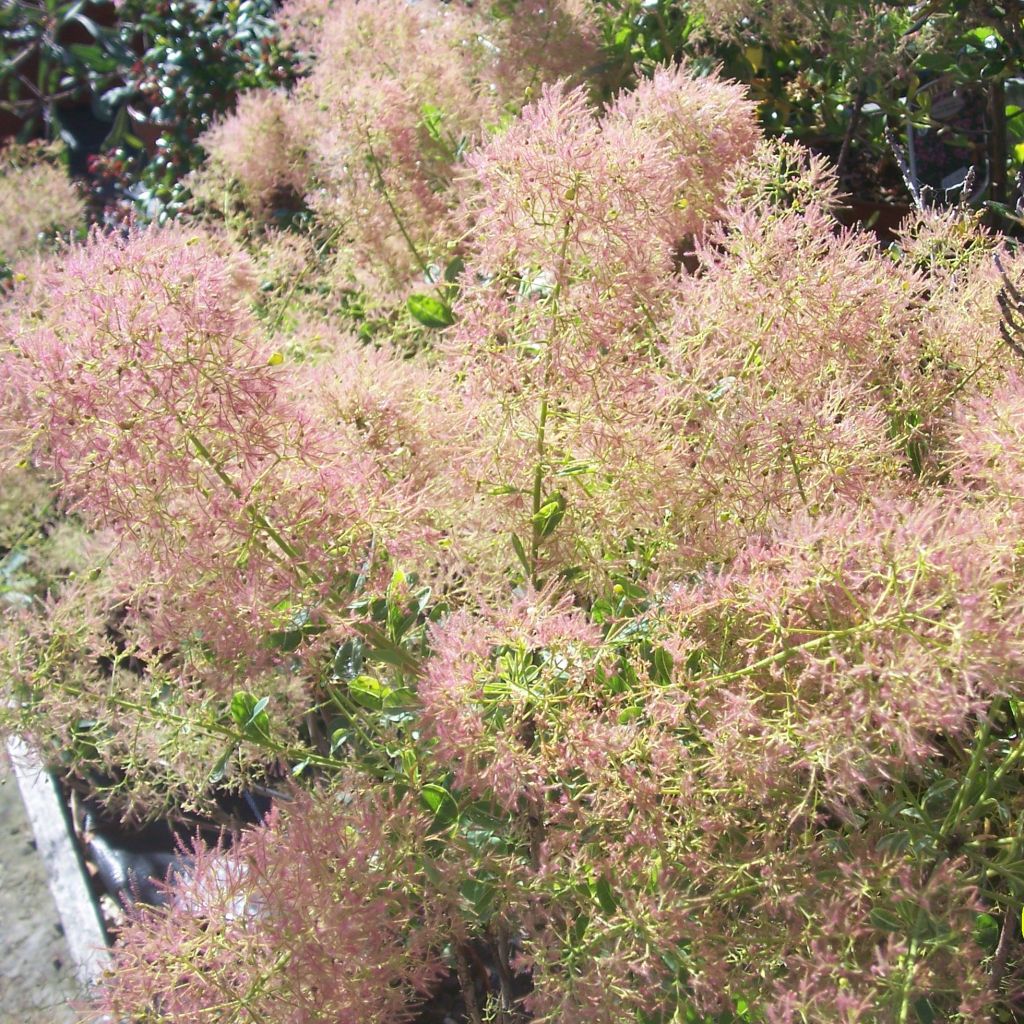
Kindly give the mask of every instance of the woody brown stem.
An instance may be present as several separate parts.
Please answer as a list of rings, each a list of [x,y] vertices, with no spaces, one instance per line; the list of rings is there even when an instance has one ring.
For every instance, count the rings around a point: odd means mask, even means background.
[[[455,965],[462,992],[463,1001],[470,1024],[483,1024],[483,1020],[476,995],[475,985],[463,945],[458,945],[455,949]]]
[[[509,1022],[513,1019],[512,1015],[513,999],[510,943],[508,927],[503,923],[496,925],[496,962],[501,991],[500,1006],[500,1021]]]

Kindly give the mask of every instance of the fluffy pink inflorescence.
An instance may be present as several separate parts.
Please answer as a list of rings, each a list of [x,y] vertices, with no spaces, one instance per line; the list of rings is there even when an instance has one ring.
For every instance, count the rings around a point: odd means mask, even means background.
[[[696,79],[683,67],[661,71],[631,94],[623,94],[599,120],[582,90],[551,86],[507,129],[468,160],[475,186],[466,211],[476,228],[477,259],[485,270],[547,271],[561,287],[588,277],[607,287],[613,281],[642,295],[652,278],[663,275],[682,236],[705,228],[716,214],[726,175],[752,151],[756,136],[751,105],[742,98],[742,89],[714,78]]]
[[[42,154],[30,147],[12,146],[0,149],[0,259],[11,262],[38,247],[41,239],[48,233],[65,232],[78,228],[84,220],[85,203],[75,184],[71,181],[65,168],[41,158]]]
[[[657,134],[638,131],[624,119],[599,121],[582,89],[567,91],[561,86],[547,86],[538,101],[529,105],[522,117],[470,158],[469,164],[476,186],[467,211],[476,228],[476,257],[484,270],[547,271],[562,288],[581,278],[594,278],[608,284],[621,277],[628,287],[640,289],[652,274],[663,273],[670,261],[669,243],[658,230],[674,201],[671,156]]]
[[[1022,496],[1021,482],[1024,475],[1024,383],[1019,373],[1013,373],[1004,385],[991,395],[977,398],[960,410],[959,428],[955,452],[960,478],[965,486],[979,495],[1006,502],[1008,508],[1018,514]]]
[[[471,228],[468,265],[456,310],[457,322],[444,339],[445,352],[465,373],[466,432],[455,442],[456,466],[485,493],[501,489],[500,501],[488,503],[486,513],[522,536],[535,469],[539,423],[544,419],[544,460],[551,471],[544,491],[561,490],[568,499],[563,528],[545,545],[544,562],[593,566],[634,529],[664,545],[673,508],[687,507],[676,481],[691,476],[692,459],[679,442],[685,408],[699,396],[691,382],[674,379],[655,355],[672,335],[660,329],[678,287],[675,248],[679,240],[678,201],[690,193],[701,196],[740,162],[749,134],[749,111],[737,88],[714,79],[696,81],[679,68],[663,74],[641,100],[650,117],[631,116],[627,103],[599,118],[583,90],[551,85],[514,123],[469,158],[463,218]],[[736,146],[715,145],[734,121]],[[725,209],[704,207],[700,229]]]
[[[351,245],[358,284],[386,297],[405,290],[429,260],[446,258],[445,246],[460,233],[452,214],[459,197],[456,174],[465,153],[484,138],[488,130],[523,104],[539,83],[578,71],[597,57],[594,15],[578,0],[517,4],[508,17],[485,14],[467,4],[410,4],[401,0],[325,3],[295,1],[282,12],[289,40],[308,52],[310,72],[285,103],[276,95],[243,97],[238,109],[203,139],[221,169],[240,185],[244,204],[264,216],[274,197],[304,198],[326,229]]]
[[[668,642],[679,661],[696,658],[715,667],[694,681],[710,713],[704,736],[715,752],[723,784],[736,772],[743,777],[750,800],[767,799],[774,781],[794,771],[818,772],[833,800],[856,799],[858,792],[934,755],[938,736],[963,735],[1020,668],[1020,607],[1002,596],[1014,573],[1015,555],[997,520],[980,511],[887,501],[858,512],[845,511],[814,519],[798,516],[771,537],[752,541],[726,571],[678,591],[667,607],[677,640]]]
[[[595,78],[601,60],[599,12],[593,5],[581,0],[519,0],[514,5],[494,9],[494,14],[484,26],[483,42],[489,54],[488,73],[498,94],[517,107],[534,97],[539,85],[563,80],[581,84]]]
[[[365,570],[366,547],[377,528],[394,521],[400,502],[355,434],[311,423],[281,395],[274,352],[259,336],[243,302],[248,286],[244,266],[215,252],[209,242],[176,229],[153,230],[121,238],[96,235],[42,275],[34,295],[24,294],[9,313],[5,330],[4,373],[9,432],[32,437],[34,458],[56,476],[68,505],[121,532],[136,553],[136,574],[128,588],[146,595],[146,612],[156,638],[177,642],[191,630],[220,657],[237,666],[267,658],[267,632],[289,626],[285,606],[297,612],[319,603],[345,559]]]
[[[676,245],[687,236],[698,233],[722,213],[722,203],[726,193],[728,172],[743,163],[753,152],[760,133],[756,123],[756,105],[745,97],[743,88],[714,75],[698,77],[684,64],[658,69],[633,90],[619,95],[608,111],[605,122],[606,132],[619,125],[624,130],[663,139],[672,160],[673,203],[661,231]]]
[[[233,113],[216,124],[201,137],[200,143],[213,162],[241,187],[244,201],[250,209],[264,214],[279,206],[293,207],[301,201],[309,185],[308,146],[302,120],[286,95],[276,91],[265,90],[245,93],[239,99]]]
[[[354,792],[340,788],[301,796],[271,814],[263,824],[243,833],[227,848],[206,849],[198,840],[186,875],[177,877],[166,908],[137,908],[123,929],[100,999],[101,1009],[115,1018],[146,1012],[155,1020],[187,1024],[210,1020],[211,1011],[226,1024],[257,1019],[283,1024],[323,1024],[328,1021],[363,1021],[386,1024],[407,1020],[441,973],[435,936],[424,918],[422,884],[414,858],[430,821],[419,809],[367,789],[362,779]]]
[[[454,615],[433,633],[434,653],[418,691],[429,727],[437,742],[437,756],[454,770],[458,786],[480,794],[491,793],[507,810],[542,805],[550,786],[555,786],[568,758],[589,755],[571,752],[574,742],[560,732],[562,718],[572,719],[571,708],[584,709],[590,669],[586,655],[599,644],[599,633],[593,625],[564,605],[551,608],[545,595],[530,594],[484,618],[464,613]],[[595,757],[605,742],[598,729],[576,739],[590,746]]]

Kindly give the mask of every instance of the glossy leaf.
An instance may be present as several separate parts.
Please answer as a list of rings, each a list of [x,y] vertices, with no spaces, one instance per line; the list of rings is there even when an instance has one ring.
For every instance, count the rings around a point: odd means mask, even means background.
[[[557,493],[547,499],[537,512],[532,516],[531,521],[538,532],[539,537],[546,538],[552,534],[564,517],[566,504],[564,498],[561,494]]]
[[[269,697],[256,698],[253,694],[244,691],[235,692],[230,704],[230,713],[237,726],[246,737],[257,742],[268,740],[270,736],[270,729],[269,718],[265,710],[269,702]]]
[[[354,700],[360,705],[369,709],[378,711],[383,709],[386,699],[392,695],[392,689],[374,678],[366,675],[359,675],[349,683],[349,691]]]
[[[413,294],[407,301],[407,307],[411,315],[420,323],[429,328],[436,329],[442,329],[454,324],[454,317],[449,306],[435,296],[424,294]]]
[[[420,791],[420,796],[423,803],[434,815],[434,830],[442,830],[448,827],[458,819],[458,805],[447,789],[435,784],[426,784]]]

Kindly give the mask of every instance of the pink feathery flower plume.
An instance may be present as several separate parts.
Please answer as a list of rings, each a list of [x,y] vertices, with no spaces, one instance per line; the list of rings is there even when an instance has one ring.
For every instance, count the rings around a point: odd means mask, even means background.
[[[441,974],[439,949],[424,910],[422,883],[414,862],[429,827],[429,817],[406,801],[366,787],[366,779],[348,781],[352,784],[301,796],[273,811],[264,823],[241,834],[229,847],[206,848],[197,840],[187,874],[177,877],[166,908],[139,907],[131,913],[114,954],[114,965],[100,993],[99,1005],[116,1019],[147,1006],[160,1019],[182,1023],[208,1021],[212,1011],[225,1023],[258,1019],[283,1024],[310,1024],[346,1020],[391,1024],[409,1019],[415,1002],[422,999]]]
[[[266,657],[266,632],[287,624],[275,607],[317,605],[338,581],[339,570],[365,571],[368,547],[378,528],[386,534],[397,520],[397,497],[354,432],[315,425],[282,395],[279,382],[281,358],[261,339],[245,303],[249,285],[244,264],[216,253],[208,240],[171,228],[132,233],[125,239],[97,234],[46,270],[34,294],[19,297],[5,319],[3,369],[9,435],[31,438],[33,459],[54,474],[67,504],[98,524],[114,526],[135,550],[137,575],[129,587],[147,593],[147,612],[154,630],[177,642],[193,630],[212,651],[238,666]]]

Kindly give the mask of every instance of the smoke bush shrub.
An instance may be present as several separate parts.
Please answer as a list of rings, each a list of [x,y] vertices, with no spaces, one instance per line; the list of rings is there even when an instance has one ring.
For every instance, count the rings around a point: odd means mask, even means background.
[[[358,336],[344,316],[291,300],[296,283],[267,314],[251,259],[214,223],[93,237],[26,276],[0,316],[5,452],[48,471],[60,500],[114,545],[95,572],[51,588],[44,605],[6,616],[2,658],[14,702],[5,718],[62,751],[70,771],[112,777],[108,799],[125,813],[208,802],[211,788],[271,779],[286,793],[269,819],[220,849],[199,849],[165,910],[139,912],[125,929],[99,1005],[118,1019],[309,1021],[410,1019],[448,974],[458,982],[470,1021],[642,1022],[973,1021],[1011,1009],[1018,995],[1021,829],[1020,381],[1001,331],[995,249],[1013,286],[1022,260],[959,213],[919,217],[891,253],[834,224],[835,179],[794,145],[759,142],[743,92],[725,81],[670,68],[598,111],[583,86],[547,82],[529,103],[496,88],[494,26],[463,6],[311,4],[291,8],[292,32],[324,48],[298,93],[246,102],[212,147],[260,217],[280,187],[311,181],[312,234],[238,234],[272,240],[272,259],[315,282],[330,245],[382,295],[408,295],[419,326]],[[255,124],[305,118],[336,130],[288,136],[302,143],[266,176],[246,153]],[[353,49],[374,24],[395,43],[396,68],[353,65]],[[505,30],[524,47],[541,9],[512,5]],[[467,153],[440,155],[441,125],[456,129]],[[462,263],[445,277],[425,260],[458,250]],[[425,114],[442,82],[453,105]]]

